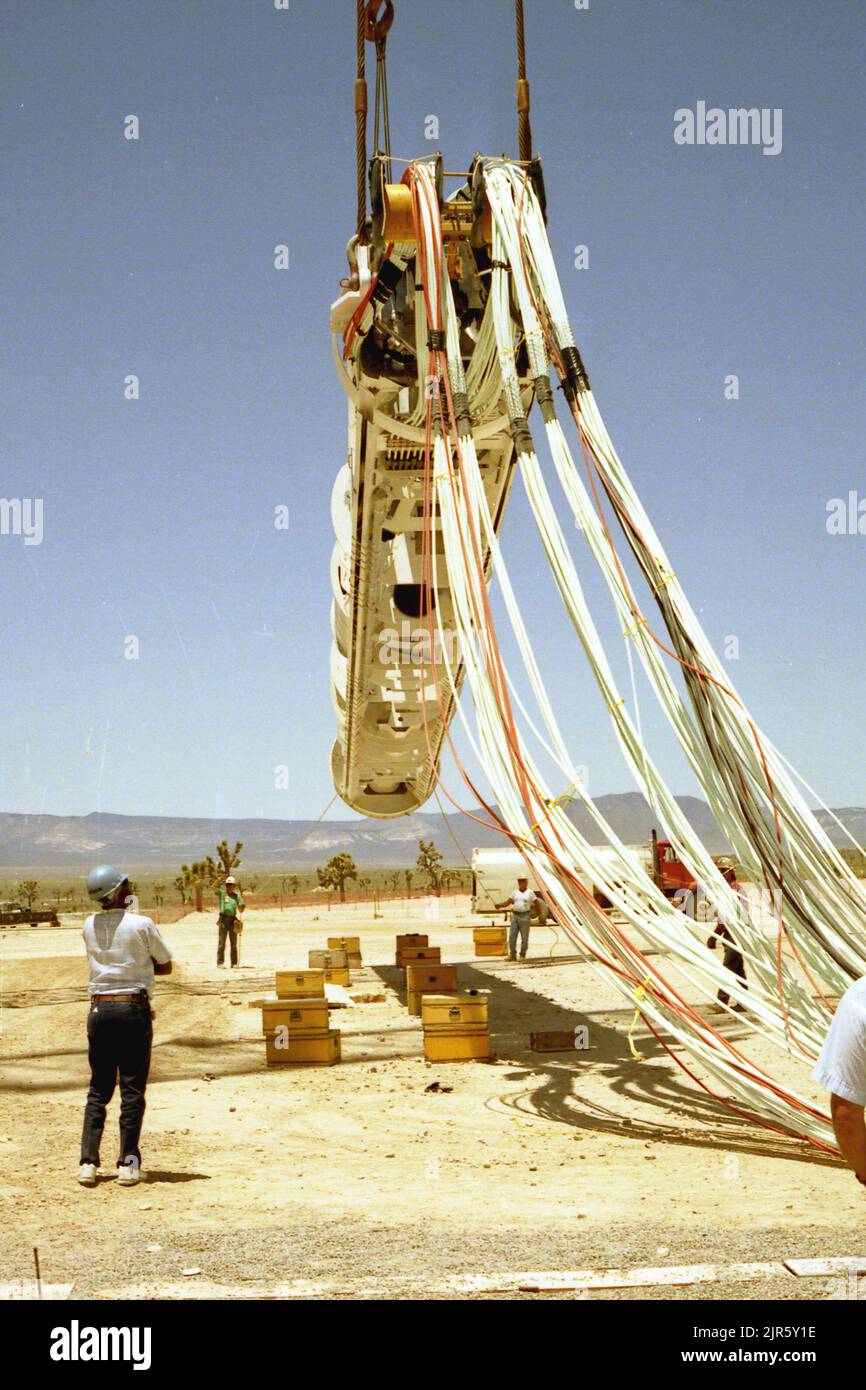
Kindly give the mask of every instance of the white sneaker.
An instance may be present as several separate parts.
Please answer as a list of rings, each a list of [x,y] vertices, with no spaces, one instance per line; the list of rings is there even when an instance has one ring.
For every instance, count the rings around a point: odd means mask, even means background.
[[[92,1187],[96,1185],[97,1179],[97,1165],[90,1163],[82,1163],[79,1168],[78,1177],[78,1182],[82,1185]]]
[[[135,1185],[140,1181],[141,1175],[140,1164],[138,1159],[134,1157],[130,1157],[123,1162],[118,1168],[118,1182],[122,1185]]]

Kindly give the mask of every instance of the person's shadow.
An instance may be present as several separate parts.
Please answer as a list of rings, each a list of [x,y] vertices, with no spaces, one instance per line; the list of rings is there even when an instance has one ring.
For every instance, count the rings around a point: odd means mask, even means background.
[[[205,1173],[145,1169],[142,1180],[145,1184],[162,1183],[185,1183],[197,1181],[210,1181],[212,1175]]]

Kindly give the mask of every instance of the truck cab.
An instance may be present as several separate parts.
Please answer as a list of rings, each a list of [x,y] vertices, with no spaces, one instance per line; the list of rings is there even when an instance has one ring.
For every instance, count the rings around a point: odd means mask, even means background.
[[[681,889],[696,891],[696,881],[691,873],[678,857],[675,848],[669,840],[654,840],[653,845],[654,876],[657,884],[668,897]]]

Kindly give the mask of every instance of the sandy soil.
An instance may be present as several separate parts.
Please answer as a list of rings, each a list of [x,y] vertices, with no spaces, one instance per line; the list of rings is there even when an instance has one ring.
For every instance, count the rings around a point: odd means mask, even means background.
[[[86,1083],[86,970],[78,925],[3,932],[0,936],[3,1077],[0,1128],[0,1278],[29,1278],[34,1244],[39,1244],[45,1280],[74,1281],[77,1296],[129,1296],[135,1292],[191,1296],[306,1279],[325,1296],[391,1295],[448,1297],[441,1286],[454,1274],[764,1260],[793,1256],[864,1255],[866,1210],[863,1191],[840,1164],[739,1121],[702,1095],[639,1025],[632,1036],[644,1060],[633,1059],[626,1038],[634,1013],[551,929],[534,929],[528,964],[474,960],[466,899],[444,899],[435,917],[419,902],[386,904],[378,921],[366,906],[247,911],[241,969],[217,971],[213,915],[191,915],[163,930],[176,956],[175,974],[157,985],[155,1047],[142,1148],[148,1180],[135,1189],[119,1189],[113,1174],[117,1100],[112,1104],[103,1152],[104,1177],[94,1191],[75,1183],[81,1113]],[[365,968],[354,976],[352,992],[384,992],[384,1002],[356,1004],[331,1014],[343,1035],[343,1063],[331,1068],[267,1068],[254,999],[272,992],[275,967],[306,965],[306,952],[340,931],[361,934]],[[408,1015],[393,958],[395,932],[426,930],[446,961],[461,962],[462,984],[489,990],[495,1063],[428,1065],[423,1058],[420,1021]],[[592,1293],[590,1297],[827,1297],[826,1282],[783,1277],[640,1293]],[[529,1049],[530,1031],[572,1027],[589,1025],[589,1051],[538,1055]],[[803,1072],[768,1047],[749,1042],[748,1052],[816,1096]],[[742,1024],[719,1025],[745,1038]],[[452,1091],[428,1091],[434,1080]]]

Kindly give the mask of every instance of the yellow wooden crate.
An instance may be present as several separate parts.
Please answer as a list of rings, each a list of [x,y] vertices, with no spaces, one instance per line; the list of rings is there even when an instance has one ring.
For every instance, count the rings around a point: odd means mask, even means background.
[[[329,1005],[324,997],[279,1000],[262,1004],[262,1030],[265,1035],[278,1027],[285,1027],[291,1032],[307,1032],[319,1029],[327,1030],[329,1023]]]
[[[408,1012],[414,1016],[421,1016],[421,1000],[424,994],[457,994],[457,966],[423,962],[406,965],[407,1001]]]
[[[324,972],[325,982],[336,985],[349,986],[350,982],[350,971],[348,967],[342,968],[325,968]]]
[[[424,1047],[426,1059],[431,1062],[442,1062],[472,1060],[488,1060],[491,1056],[490,1034],[486,1032],[474,1033],[424,1033]]]
[[[507,941],[503,941],[501,945],[496,943],[477,943],[475,946],[475,954],[476,958],[500,958],[508,955]]]
[[[460,1031],[470,1026],[479,1026],[486,1029],[488,1022],[488,1000],[486,995],[472,995],[424,994],[422,1001],[422,1020],[425,1029]]]
[[[412,991],[431,993],[451,993],[457,990],[457,965],[437,963],[430,964],[423,962],[407,965],[406,970],[407,988]]]
[[[397,934],[395,944],[397,952],[404,947],[415,946],[425,946],[429,944],[429,939],[428,934],[410,933],[408,934]]]
[[[404,948],[397,954],[397,965],[405,969],[410,966],[427,963],[439,965],[441,961],[441,947],[428,945],[421,947],[410,947]]]
[[[339,1030],[319,1030],[306,1033],[293,1033],[283,1029],[275,1029],[265,1034],[267,1065],[332,1065],[341,1060],[341,1035]]]
[[[415,1016],[421,1016],[422,1010],[422,1002],[427,992],[424,989],[407,991],[407,1006],[409,1014]],[[441,985],[436,987],[436,991],[437,995],[442,995],[450,992],[446,990]],[[453,992],[453,998],[457,997],[456,988]]]
[[[349,956],[346,950],[334,948],[326,950],[319,950],[311,949],[308,954],[308,964],[310,969],[347,969],[349,964]]]
[[[348,953],[361,954],[360,936],[336,936],[327,938],[327,945],[330,950],[342,950]]]
[[[324,996],[324,971],[320,969],[293,971],[277,971],[275,977],[275,991],[278,998],[308,998],[316,996]]]
[[[507,940],[507,929],[499,926],[488,926],[486,927],[477,927],[473,929],[473,940],[476,945],[483,943],[491,943],[503,941]]]

